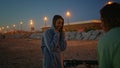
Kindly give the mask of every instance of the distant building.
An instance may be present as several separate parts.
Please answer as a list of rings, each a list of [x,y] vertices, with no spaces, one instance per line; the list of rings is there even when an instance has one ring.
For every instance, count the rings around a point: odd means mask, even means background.
[[[101,24],[100,20],[92,20],[88,21],[82,21],[69,23],[69,25],[65,23],[64,28],[65,31],[80,31],[92,29],[99,29],[97,30],[101,29]],[[42,32],[49,28],[49,26],[45,27],[43,27],[41,28]]]

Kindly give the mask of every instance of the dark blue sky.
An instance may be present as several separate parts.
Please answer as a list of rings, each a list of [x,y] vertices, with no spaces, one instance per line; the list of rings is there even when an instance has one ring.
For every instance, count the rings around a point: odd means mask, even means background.
[[[3,26],[4,26],[4,27],[8,25],[9,26],[13,25],[14,24],[18,25],[21,20],[22,22],[23,20],[24,24],[28,24],[30,19],[32,19],[33,20],[35,24],[35,28],[38,29],[42,26],[44,26],[44,24],[43,17],[46,16],[48,17],[48,20],[47,25],[50,25],[52,21],[51,21],[53,17],[55,14],[59,14],[63,16],[65,20],[66,23],[67,21],[65,15],[65,14],[68,9],[71,13],[71,15],[70,22],[83,21],[97,19],[99,19],[99,9],[109,0],[0,0],[0,27]],[[119,2],[120,2],[120,0],[113,0]]]

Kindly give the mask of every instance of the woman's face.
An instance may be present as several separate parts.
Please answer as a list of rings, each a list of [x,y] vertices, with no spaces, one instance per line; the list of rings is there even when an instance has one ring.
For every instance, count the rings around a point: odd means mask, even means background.
[[[55,25],[55,29],[59,31],[61,28],[62,30],[63,24],[63,20],[61,19],[57,19]]]

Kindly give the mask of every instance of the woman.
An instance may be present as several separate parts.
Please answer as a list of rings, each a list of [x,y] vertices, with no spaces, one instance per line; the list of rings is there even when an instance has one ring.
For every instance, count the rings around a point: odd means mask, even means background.
[[[63,65],[62,52],[63,51],[66,49],[66,43],[65,36],[63,31],[64,19],[59,15],[55,15],[53,18],[53,20],[52,27],[47,30],[43,33],[42,40],[42,47],[41,45],[43,56],[43,68],[63,68]]]

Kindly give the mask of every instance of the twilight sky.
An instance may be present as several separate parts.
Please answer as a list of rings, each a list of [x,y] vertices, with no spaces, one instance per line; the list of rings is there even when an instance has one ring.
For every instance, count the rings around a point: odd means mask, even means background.
[[[40,30],[41,27],[45,25],[44,24],[43,17],[46,16],[48,17],[48,20],[47,25],[51,25],[53,16],[56,14],[62,15],[65,20],[66,23],[67,21],[67,20],[65,16],[66,11],[70,11],[71,14],[70,21],[71,22],[84,21],[96,19],[99,19],[99,11],[102,6],[108,1],[111,1],[109,0],[0,0],[0,27],[4,27],[8,26],[12,28],[12,25],[15,24],[17,29],[21,28],[19,24],[21,20],[23,22],[23,26],[22,26],[25,30],[29,28],[28,25],[31,19],[33,20],[34,24],[36,30]],[[113,0],[115,1],[120,3],[120,0]]]

